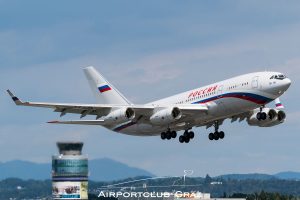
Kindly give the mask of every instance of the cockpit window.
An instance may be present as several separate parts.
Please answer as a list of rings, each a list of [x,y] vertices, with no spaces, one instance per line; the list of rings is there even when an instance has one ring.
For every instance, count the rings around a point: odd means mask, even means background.
[[[277,79],[282,80],[286,78],[286,76],[284,75],[278,75]]]
[[[275,75],[271,76],[270,80],[271,79],[275,79],[282,80],[288,77],[284,76],[286,75],[278,74],[280,75]]]

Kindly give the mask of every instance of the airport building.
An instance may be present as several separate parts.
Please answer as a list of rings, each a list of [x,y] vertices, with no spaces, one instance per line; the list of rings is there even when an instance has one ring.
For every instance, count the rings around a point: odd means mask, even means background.
[[[82,155],[82,151],[83,143],[81,142],[58,142],[57,146],[59,150],[59,155],[52,156],[52,195],[53,199],[64,199],[73,200],[82,199],[88,199],[88,160],[87,156]]]

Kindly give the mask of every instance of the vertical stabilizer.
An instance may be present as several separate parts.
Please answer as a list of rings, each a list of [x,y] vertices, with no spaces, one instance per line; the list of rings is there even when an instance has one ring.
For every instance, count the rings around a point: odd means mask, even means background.
[[[97,71],[94,67],[90,66],[83,69],[87,78],[93,93],[94,94],[96,98],[98,103],[103,104],[120,104],[124,105],[131,104],[124,96]]]

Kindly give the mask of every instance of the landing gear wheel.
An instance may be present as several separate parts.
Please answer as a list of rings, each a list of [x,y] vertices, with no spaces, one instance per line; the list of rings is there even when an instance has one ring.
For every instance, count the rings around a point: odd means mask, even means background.
[[[190,138],[188,137],[184,137],[184,139],[185,143],[189,143],[190,142]]]
[[[256,116],[257,120],[260,120],[258,121],[263,120],[261,118],[261,114],[263,113],[259,112],[258,112]]]
[[[179,142],[182,143],[186,142],[185,141],[185,138],[182,134],[179,138]]]
[[[185,137],[189,137],[189,132],[186,130],[183,135]]]
[[[266,120],[267,118],[267,114],[264,112],[261,113],[261,118],[262,120]]]
[[[225,133],[222,131],[220,132],[219,133],[219,138],[222,139],[225,137]]]
[[[164,140],[166,139],[166,134],[167,133],[163,132],[161,134],[161,139]]]
[[[216,132],[212,135],[214,135],[214,140],[219,140],[219,132]]]
[[[166,134],[166,137],[169,141],[172,137],[171,132],[169,130]]]
[[[258,112],[256,116],[257,120],[261,121],[262,120],[266,120],[267,118],[267,114],[264,112],[259,112],[259,114]]]
[[[208,137],[209,139],[210,140],[214,140],[214,134],[212,133],[210,133]]]
[[[223,139],[225,137],[225,133],[222,131],[219,132],[219,122],[217,121],[215,121],[213,125],[215,129],[215,132],[209,134],[208,136],[209,140],[216,140]],[[257,117],[258,119],[261,118],[261,113],[257,113]]]
[[[195,135],[193,131],[190,131],[188,134],[188,135],[190,139],[193,139]]]
[[[177,135],[176,131],[172,131],[171,133],[171,137],[174,138],[178,137],[177,136]]]

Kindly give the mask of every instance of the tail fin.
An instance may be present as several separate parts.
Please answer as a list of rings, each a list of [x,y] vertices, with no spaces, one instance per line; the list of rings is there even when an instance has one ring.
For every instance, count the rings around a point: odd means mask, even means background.
[[[93,93],[94,94],[96,98],[98,103],[105,104],[123,104],[127,105],[132,103],[129,101],[101,75],[94,67],[90,66],[85,68],[84,67],[84,71],[89,83]]]
[[[284,109],[284,107],[279,98],[278,98],[276,99],[275,100],[275,104],[276,108],[280,110],[283,109]]]

